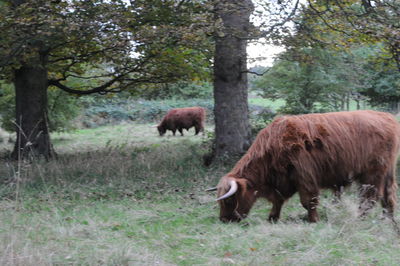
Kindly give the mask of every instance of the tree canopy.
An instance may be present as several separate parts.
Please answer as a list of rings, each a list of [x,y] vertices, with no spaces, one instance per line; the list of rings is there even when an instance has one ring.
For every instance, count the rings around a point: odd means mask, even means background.
[[[105,1],[55,0],[57,1],[8,0],[0,2],[3,7],[0,12],[0,78],[14,84],[16,94],[16,122],[17,140],[12,156],[16,158],[25,154],[37,153],[51,158],[52,150],[48,130],[48,105],[47,89],[50,85],[71,94],[80,95],[95,93],[105,94],[112,92],[118,92],[144,84],[174,82],[180,80],[209,77],[212,51],[211,40],[208,32],[210,31],[208,6],[199,1],[150,0],[128,1],[119,0]]]
[[[3,79],[12,79],[12,70],[26,64],[32,65],[44,60],[49,73],[49,84],[71,93],[79,94],[100,93],[119,91],[136,84],[164,82],[207,75],[210,56],[207,52],[210,47],[209,39],[204,38],[205,25],[204,8],[198,3],[183,1],[131,1],[129,5],[124,1],[42,1],[5,1],[0,17],[0,66]],[[68,82],[74,79],[81,80],[73,84]]]
[[[355,43],[374,44],[383,44],[381,47],[383,53],[387,55],[387,59],[392,60],[400,72],[400,41],[398,37],[400,34],[400,5],[399,1],[393,0],[380,0],[374,1],[364,0],[332,1],[307,0],[307,4],[304,10],[302,19],[307,22],[302,25],[308,29],[309,36],[315,41],[318,41],[338,47],[348,47]]]
[[[368,100],[371,105],[395,104],[399,101],[400,89],[398,81],[399,66],[398,57],[398,31],[400,18],[399,3],[395,1],[309,1],[303,3],[300,10],[293,18],[293,25],[292,29],[276,36],[280,44],[285,46],[286,50],[264,77],[256,79],[254,83],[256,88],[262,89],[264,97],[273,98],[279,97],[286,100],[286,105],[281,111],[288,113],[298,113],[348,109],[350,99],[356,100],[359,104],[360,99]]]

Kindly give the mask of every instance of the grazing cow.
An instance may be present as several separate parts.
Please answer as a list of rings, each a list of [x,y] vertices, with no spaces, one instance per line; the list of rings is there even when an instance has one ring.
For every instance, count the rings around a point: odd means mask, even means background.
[[[201,107],[187,107],[185,108],[179,108],[171,109],[164,117],[158,126],[157,126],[160,136],[163,136],[167,130],[172,130],[174,137],[177,129],[183,137],[183,129],[190,130],[188,129],[195,126],[195,135],[197,135],[201,130],[204,134],[205,110],[205,109]]]
[[[259,133],[253,144],[230,172],[221,179],[217,187],[209,190],[218,190],[218,201],[220,205],[220,220],[225,222],[234,221],[239,221],[247,216],[254,202],[260,197],[267,198],[273,205],[269,217],[270,221],[278,221],[283,203],[298,191],[301,203],[308,212],[308,222],[318,222],[317,206],[319,201],[319,190],[325,188],[331,189],[336,192],[355,181],[360,185],[361,196],[360,211],[363,216],[379,198],[387,216],[392,217],[396,202],[397,185],[395,176],[396,162],[399,150],[400,126],[393,116],[387,113],[372,111],[354,111],[279,117]]]

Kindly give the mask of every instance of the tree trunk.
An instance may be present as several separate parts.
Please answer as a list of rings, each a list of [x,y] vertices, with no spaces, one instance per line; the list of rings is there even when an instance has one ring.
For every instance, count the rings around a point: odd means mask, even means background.
[[[250,0],[223,0],[216,3],[216,13],[222,19],[223,25],[223,29],[216,35],[216,41],[214,63],[214,95],[215,105],[214,109],[215,119],[215,141],[214,154],[217,158],[228,155],[229,156],[243,154],[248,148],[250,144],[250,130],[248,108],[247,75],[247,60],[246,47],[247,43],[246,39],[249,33],[249,18],[254,8]]]
[[[346,95],[347,94],[342,94],[341,97],[341,111],[344,111],[345,109]]]
[[[47,70],[39,64],[35,66],[23,66],[16,70],[14,74],[14,81],[16,96],[16,129],[17,139],[11,157],[14,159],[18,159],[32,157],[43,156],[47,159],[53,156],[53,152],[48,130],[47,107]]]

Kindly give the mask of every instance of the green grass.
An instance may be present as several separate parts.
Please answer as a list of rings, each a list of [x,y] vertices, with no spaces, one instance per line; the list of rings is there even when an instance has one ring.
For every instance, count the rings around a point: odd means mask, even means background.
[[[303,221],[305,213],[296,195],[284,205],[281,221],[273,225],[266,221],[270,204],[263,200],[258,201],[246,221],[238,224],[224,224],[218,221],[218,210],[214,194],[205,192],[205,188],[215,185],[220,177],[231,168],[222,166],[203,167],[201,158],[208,148],[202,136],[192,136],[193,131],[183,137],[159,137],[150,125],[126,124],[115,127],[105,127],[54,136],[55,147],[59,154],[59,159],[54,161],[14,164],[3,162],[0,168],[0,251],[0,265],[242,265],[398,265],[400,261],[400,238],[394,231],[391,223],[380,216],[381,208],[377,206],[365,220],[357,217],[357,199],[355,189],[346,191],[341,203],[333,204],[330,191],[323,194],[319,208],[321,223],[309,224]],[[400,219],[398,210],[395,219]]]
[[[90,129],[82,129],[74,131],[70,133],[61,133],[53,134],[54,143],[62,146],[61,152],[65,152],[84,149],[85,150],[96,150],[118,146],[132,146],[130,145],[139,146],[157,143],[178,143],[180,139],[172,137],[172,133],[169,131],[164,138],[159,137],[158,134],[157,128],[151,126],[155,125],[146,124],[125,123],[117,125],[101,127]],[[200,139],[194,136],[194,128],[188,132],[184,132],[186,139]]]
[[[281,107],[285,105],[285,100],[279,99],[272,101],[274,100],[264,99],[266,98],[252,97],[254,98],[249,98],[248,101],[251,104],[257,105],[270,108],[274,110],[275,111]]]
[[[148,124],[129,122],[124,122],[119,124],[110,126],[105,126],[89,129],[79,129],[68,132],[52,133],[51,138],[57,152],[62,154],[79,152],[101,150],[118,147],[119,148],[132,146],[143,146],[157,144],[167,144],[180,143],[182,139],[188,141],[195,143],[200,143],[203,139],[194,135],[194,128],[189,129],[189,131],[184,130],[184,137],[180,136],[179,132],[176,133],[177,137],[173,137],[171,131],[167,131],[165,137],[159,137],[157,129],[154,124]],[[7,139],[15,139],[14,134],[0,130],[0,150],[11,150],[14,144]],[[213,125],[206,125],[206,132],[211,132],[213,129]]]
[[[258,96],[254,96],[249,98],[249,103],[252,104],[270,108],[275,111],[277,111],[281,106],[282,108],[285,104],[285,100],[281,99],[273,100],[262,98]],[[352,100],[350,102],[350,111],[358,110],[357,109],[357,105],[356,101]],[[360,107],[362,109],[371,109],[372,107],[367,104],[361,102]],[[321,107],[320,104],[316,103],[316,107]]]

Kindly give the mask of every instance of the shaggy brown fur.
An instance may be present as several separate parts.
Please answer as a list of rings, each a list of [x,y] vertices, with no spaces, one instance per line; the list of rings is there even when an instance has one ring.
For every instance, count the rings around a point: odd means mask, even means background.
[[[299,192],[301,203],[308,212],[308,220],[315,223],[318,219],[317,207],[319,196],[319,189],[326,188],[338,191],[355,181],[361,185],[361,199],[360,210],[363,215],[378,198],[390,217],[392,216],[396,203],[396,196],[397,186],[395,174],[397,156],[399,151],[400,127],[392,115],[386,113],[373,111],[354,111],[279,117],[261,131],[248,151],[228,174],[221,179],[218,185],[218,196],[224,195],[230,189],[229,180],[235,180],[239,186],[238,191],[232,196],[224,200],[220,200],[220,220],[225,221],[237,221],[247,216],[250,209],[257,198],[263,197],[271,201],[273,205],[269,218],[272,222],[278,220],[283,203],[295,193]]]
[[[183,137],[183,129],[190,130],[188,128],[195,127],[195,135],[197,135],[201,130],[204,134],[204,127],[205,117],[206,113],[204,108],[200,107],[188,107],[184,108],[179,108],[171,109],[164,117],[158,126],[157,126],[160,136],[163,136],[167,130],[172,130],[174,137],[177,129]]]

